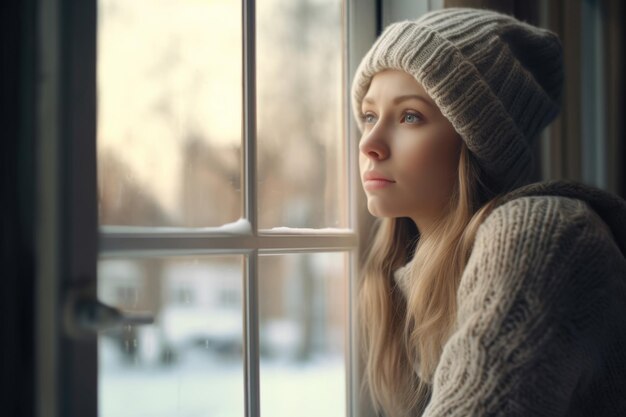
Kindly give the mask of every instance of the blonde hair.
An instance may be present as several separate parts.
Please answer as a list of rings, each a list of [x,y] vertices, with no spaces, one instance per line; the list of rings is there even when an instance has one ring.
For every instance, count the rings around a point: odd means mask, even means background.
[[[375,408],[390,417],[421,414],[430,397],[432,378],[443,347],[453,330],[456,308],[456,293],[462,272],[470,255],[475,235],[479,225],[494,207],[499,196],[485,181],[484,175],[463,141],[459,158],[458,175],[449,203],[433,230],[422,238],[414,222],[409,218],[377,218],[374,229],[375,234],[365,256],[359,288],[358,307],[361,346],[365,364],[363,387],[367,386]],[[395,281],[392,273],[411,260],[406,298]]]

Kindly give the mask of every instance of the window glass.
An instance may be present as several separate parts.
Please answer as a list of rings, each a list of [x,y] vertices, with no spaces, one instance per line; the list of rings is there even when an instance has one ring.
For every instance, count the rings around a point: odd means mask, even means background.
[[[215,226],[237,220],[241,215],[241,123],[242,119],[241,22],[241,2],[230,0],[201,1],[197,0],[98,0],[97,86],[97,128],[99,207],[100,223],[106,225],[171,226]]]
[[[347,254],[339,252],[259,256],[260,350],[260,387],[261,417],[320,417],[346,416],[346,359],[345,354],[347,289]]]
[[[212,256],[199,258],[194,257],[156,258],[141,259],[112,258],[100,260],[98,267],[98,297],[103,302],[129,312],[150,312],[156,317],[153,325],[129,325],[100,332],[98,337],[99,361],[99,416],[104,417],[243,416],[244,410],[242,299],[242,256]]]
[[[262,229],[282,226],[311,228],[346,227],[346,199],[347,193],[343,144],[343,102],[342,53],[343,47],[342,0],[315,0],[303,1],[281,0],[259,0],[257,4],[257,80],[259,223]]]

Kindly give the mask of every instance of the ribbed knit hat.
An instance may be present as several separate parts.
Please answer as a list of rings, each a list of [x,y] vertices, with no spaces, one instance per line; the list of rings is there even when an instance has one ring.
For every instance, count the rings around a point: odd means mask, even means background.
[[[374,74],[385,69],[403,70],[412,75],[423,87],[465,142],[499,193],[527,183],[533,164],[531,146],[533,140],[560,112],[563,77],[563,63],[561,43],[557,35],[549,30],[537,27],[506,14],[489,10],[459,7],[431,11],[414,20],[406,20],[388,24],[363,58],[356,71],[351,90],[353,112],[360,131],[364,128],[360,117],[362,100],[368,89]]]

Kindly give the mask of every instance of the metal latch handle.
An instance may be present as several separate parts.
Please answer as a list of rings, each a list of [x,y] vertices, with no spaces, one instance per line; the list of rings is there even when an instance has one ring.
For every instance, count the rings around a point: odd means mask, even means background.
[[[152,313],[147,311],[124,311],[112,306],[103,303],[97,299],[97,292],[94,287],[94,284],[91,283],[83,286],[77,285],[72,287],[65,291],[66,297],[64,303],[64,311],[63,318],[65,329],[69,336],[79,339],[93,338],[98,332],[113,328],[120,327],[127,325],[146,325],[154,323],[154,317]]]
[[[154,318],[150,312],[133,312],[123,311],[117,308],[107,305],[96,299],[84,299],[76,302],[74,312],[77,324],[81,327],[96,332],[101,331],[116,327],[120,327],[124,325],[145,325],[154,323]]]

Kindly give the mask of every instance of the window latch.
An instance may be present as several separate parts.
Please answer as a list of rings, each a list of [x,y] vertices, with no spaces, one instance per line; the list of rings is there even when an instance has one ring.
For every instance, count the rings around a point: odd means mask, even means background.
[[[71,337],[78,339],[92,338],[97,332],[125,326],[154,324],[154,315],[148,311],[125,311],[98,301],[94,283],[76,284],[64,292],[65,296],[63,314],[63,321],[66,332]]]

